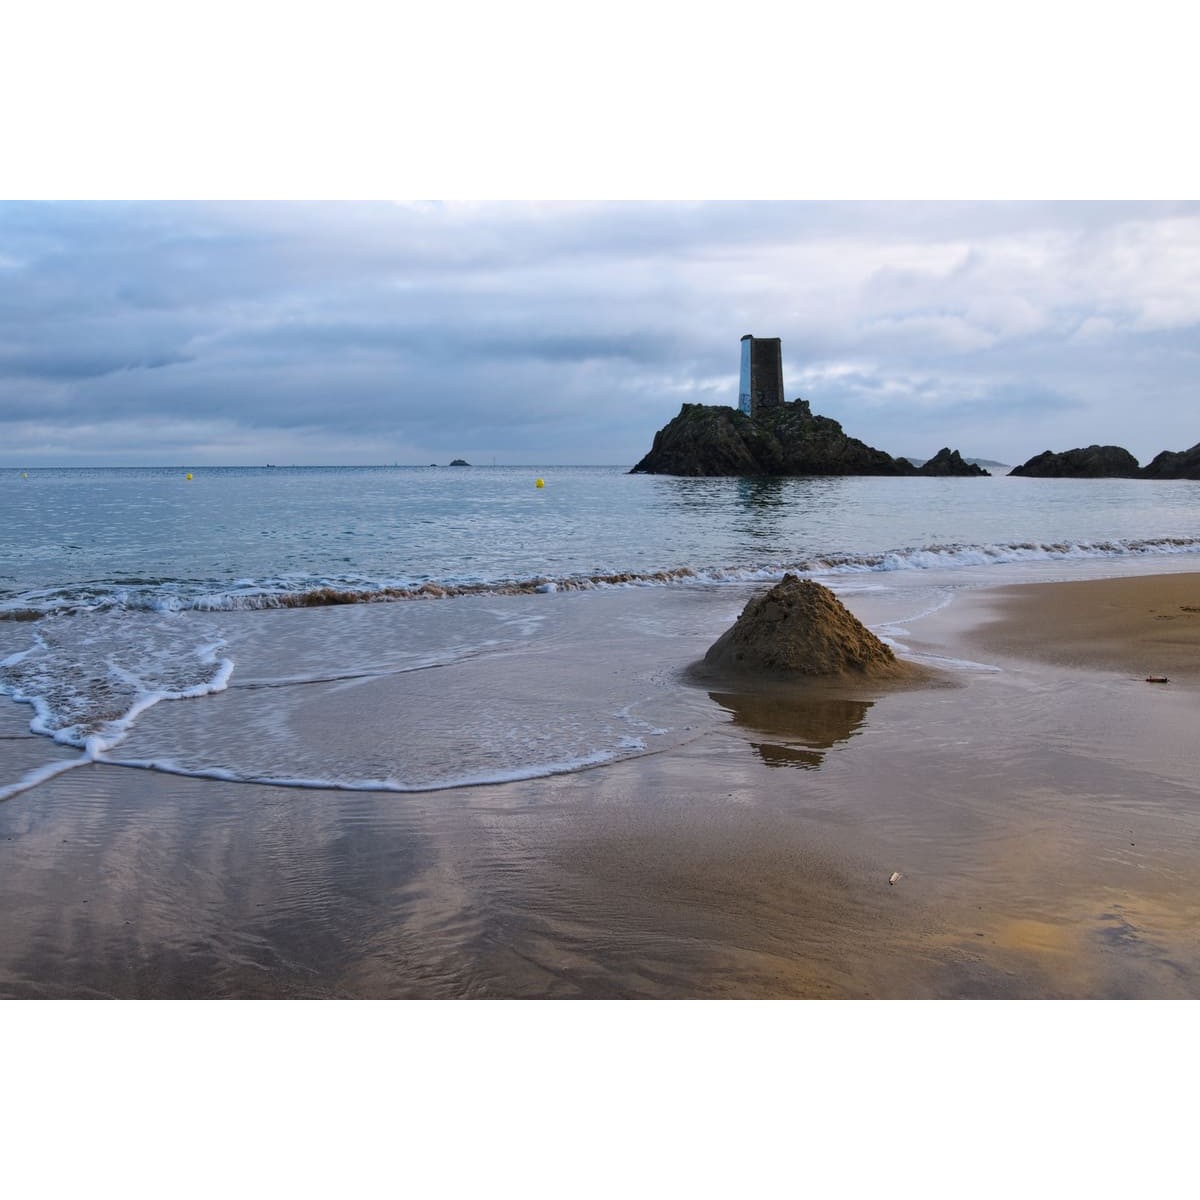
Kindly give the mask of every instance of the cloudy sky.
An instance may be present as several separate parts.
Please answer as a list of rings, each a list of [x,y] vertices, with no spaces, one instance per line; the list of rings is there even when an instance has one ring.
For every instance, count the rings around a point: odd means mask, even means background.
[[[1200,205],[1180,203],[601,203],[24,203],[0,205],[0,460],[4,465],[444,462],[455,456],[499,464],[633,463],[683,402],[735,404],[739,338],[746,332],[783,338],[785,387],[858,437],[895,454],[930,455],[942,445],[1015,464],[1041,451],[1099,442],[1125,445],[1140,459],[1200,441]]]

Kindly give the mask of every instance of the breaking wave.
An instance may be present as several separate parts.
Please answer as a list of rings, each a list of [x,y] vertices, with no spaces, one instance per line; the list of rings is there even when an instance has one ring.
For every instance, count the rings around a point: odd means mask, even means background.
[[[934,570],[1062,560],[1089,560],[1200,553],[1200,538],[1165,537],[1161,538],[1049,542],[1027,541],[986,544],[939,544],[866,554],[825,554],[779,562],[572,575],[553,578],[542,575],[521,579],[462,581],[390,581],[281,578],[239,581],[222,587],[207,581],[95,581],[66,588],[29,592],[0,601],[0,621],[29,621],[52,615],[119,610],[170,613],[185,611],[219,612],[434,600],[460,597],[558,593],[602,589],[774,581],[789,572],[807,576],[833,576],[880,572]]]

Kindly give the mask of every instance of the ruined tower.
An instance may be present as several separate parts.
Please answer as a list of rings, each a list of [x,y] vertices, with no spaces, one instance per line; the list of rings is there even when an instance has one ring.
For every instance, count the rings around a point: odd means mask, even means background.
[[[752,418],[765,410],[779,407],[785,402],[783,382],[780,338],[761,338],[748,334],[741,338],[741,358],[738,408]]]

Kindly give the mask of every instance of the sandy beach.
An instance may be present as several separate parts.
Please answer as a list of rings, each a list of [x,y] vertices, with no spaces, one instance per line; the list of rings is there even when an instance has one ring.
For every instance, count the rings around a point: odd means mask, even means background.
[[[975,639],[983,646],[1012,655],[1032,658],[1054,665],[1102,671],[1162,676],[1172,679],[1195,681],[1200,673],[1200,577],[1193,574],[1174,574],[1040,585],[1018,585],[997,590],[990,601],[996,614],[979,629]]]
[[[972,591],[908,628],[904,653],[959,663],[937,686],[761,694],[724,690],[695,696],[711,717],[671,749],[567,775],[413,795],[271,787],[96,764],[74,768],[0,805],[0,995],[16,998],[91,997],[1019,998],[1199,996],[1200,823],[1193,737],[1200,663],[1200,575],[1176,574]],[[7,705],[0,734],[5,754],[20,764],[49,761],[57,751],[28,732],[28,710]]]

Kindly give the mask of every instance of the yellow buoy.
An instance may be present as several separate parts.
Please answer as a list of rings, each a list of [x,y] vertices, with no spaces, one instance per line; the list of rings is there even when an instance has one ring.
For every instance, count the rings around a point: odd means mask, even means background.
[[[535,485],[538,488],[544,488],[544,479],[538,478]]]
[[[193,477],[191,473],[187,473],[185,477],[186,479],[190,481]]]

